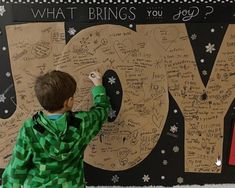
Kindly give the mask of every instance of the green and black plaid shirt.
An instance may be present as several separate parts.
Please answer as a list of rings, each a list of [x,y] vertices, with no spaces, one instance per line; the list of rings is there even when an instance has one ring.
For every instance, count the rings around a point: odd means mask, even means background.
[[[94,105],[89,111],[79,112],[75,113],[71,116],[71,113],[67,112],[58,119],[54,120],[51,120],[41,112],[37,116],[26,121],[21,128],[13,152],[11,160],[3,173],[2,182],[3,188],[14,188],[22,186],[25,188],[41,188],[45,187],[62,188],[81,188],[85,187],[84,179],[83,158],[83,154],[86,147],[99,131],[102,125],[107,118],[110,108],[110,104],[103,86],[95,86],[92,90]],[[67,121],[69,117],[70,122]]]

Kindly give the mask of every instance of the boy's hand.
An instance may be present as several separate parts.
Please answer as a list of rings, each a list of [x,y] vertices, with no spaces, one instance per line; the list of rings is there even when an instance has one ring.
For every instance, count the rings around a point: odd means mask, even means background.
[[[89,78],[93,83],[95,86],[102,85],[102,77],[100,73],[96,71],[94,71],[89,74]]]

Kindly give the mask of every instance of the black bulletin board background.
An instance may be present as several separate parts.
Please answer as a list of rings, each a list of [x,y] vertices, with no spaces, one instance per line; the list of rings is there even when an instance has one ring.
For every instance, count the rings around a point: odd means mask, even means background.
[[[68,42],[72,36],[67,33],[68,29],[73,27],[77,32],[88,27],[100,24],[119,24],[134,30],[137,24],[183,23],[185,23],[195,56],[200,74],[204,85],[207,84],[217,53],[206,58],[207,64],[200,62],[200,57],[206,50],[201,46],[201,42],[209,39],[215,43],[217,47],[220,45],[229,23],[235,24],[235,2],[230,0],[222,1],[207,0],[202,2],[195,0],[190,1],[176,0],[168,1],[170,0],[143,0],[139,1],[135,0],[117,1],[112,0],[108,1],[96,0],[66,0],[68,1],[52,0],[29,0],[0,0],[0,95],[8,88],[6,103],[0,103],[0,118],[5,119],[11,116],[15,110],[15,106],[12,102],[12,100],[17,103],[15,95],[14,85],[12,77],[8,54],[8,50],[3,50],[3,46],[8,49],[5,30],[5,26],[15,24],[33,22],[56,22],[61,21],[65,22],[66,41]],[[170,103],[167,120],[158,143],[151,153],[146,159],[136,166],[128,170],[115,172],[103,170],[85,164],[85,173],[87,185],[121,185],[125,186],[144,185],[163,185],[170,186],[178,184],[202,184],[235,183],[235,166],[228,166],[228,160],[231,137],[232,121],[235,111],[235,100],[231,105],[225,117],[224,123],[223,165],[221,174],[211,174],[189,173],[184,173],[184,118],[178,106],[169,93]],[[118,18],[111,17],[110,19],[89,17],[89,8],[94,8],[97,7],[110,7],[114,9],[118,9],[133,10],[132,15],[129,11],[129,18],[118,17]],[[44,8],[62,10],[64,15],[35,17],[30,10],[44,10]],[[187,10],[190,14],[194,9],[194,15],[189,16],[188,20],[185,16],[173,17],[181,10]],[[195,32],[202,37],[195,43],[191,37]],[[178,132],[172,133],[169,129],[175,124],[178,128]],[[212,27],[217,31],[215,39],[209,31]],[[150,178],[147,182],[142,179],[146,175]],[[1,13],[1,7],[4,7],[5,11]],[[69,7],[75,7],[72,13]],[[172,149],[177,147],[179,151]],[[0,168],[0,174],[4,171]],[[208,74],[204,74],[205,70]],[[6,88],[10,85],[12,87]]]

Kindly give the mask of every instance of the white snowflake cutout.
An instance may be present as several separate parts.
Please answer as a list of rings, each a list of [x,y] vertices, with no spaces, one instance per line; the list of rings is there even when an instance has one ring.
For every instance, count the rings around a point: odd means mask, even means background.
[[[178,127],[174,125],[170,127],[170,131],[173,133],[179,132],[178,131]]]
[[[207,75],[207,71],[205,70],[203,70],[202,73],[205,77]]]
[[[111,85],[116,83],[116,78],[112,76],[113,77],[109,77],[108,79],[108,83],[112,84]]]
[[[6,99],[5,95],[4,94],[0,94],[0,102],[3,102],[4,103]]]
[[[115,183],[119,182],[119,177],[116,175],[114,175],[111,180],[114,184]]]
[[[115,117],[116,117],[116,111],[112,109],[109,111],[109,115],[108,115],[111,119]]]
[[[191,35],[191,39],[194,40],[195,40],[197,39],[197,35],[195,33]]]
[[[163,165],[167,165],[168,163],[168,161],[167,160],[163,160],[162,164],[163,162]]]
[[[4,6],[0,6],[0,16],[3,16],[6,11]]]
[[[76,34],[76,30],[72,27],[73,28],[69,28],[68,33],[71,35],[75,35]]]
[[[177,146],[175,146],[174,145],[173,150],[175,153],[179,152],[179,147]]]
[[[144,182],[149,182],[150,178],[149,175],[144,175],[142,178]]]
[[[211,54],[212,54],[212,52],[216,50],[215,48],[215,44],[208,43],[208,44],[206,47],[205,45],[206,51],[207,52]]]
[[[177,180],[178,183],[181,184],[185,181],[184,180],[182,177],[178,177]]]
[[[11,75],[11,73],[10,72],[6,72],[5,76],[6,74],[6,77],[10,77]]]

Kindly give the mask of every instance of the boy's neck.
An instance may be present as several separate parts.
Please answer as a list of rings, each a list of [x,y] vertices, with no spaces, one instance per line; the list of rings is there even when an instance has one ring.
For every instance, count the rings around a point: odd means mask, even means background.
[[[63,109],[56,111],[52,112],[46,111],[46,114],[49,115],[54,115],[63,114],[68,110]]]

